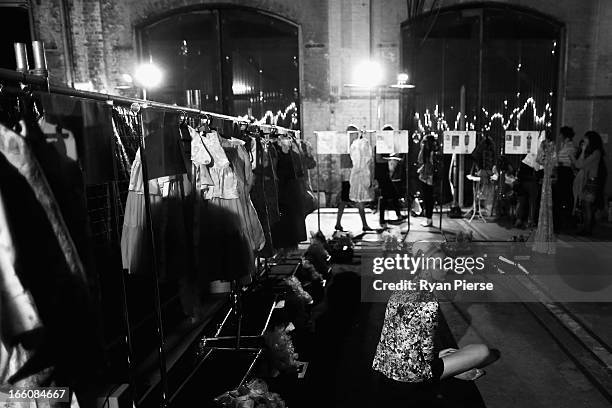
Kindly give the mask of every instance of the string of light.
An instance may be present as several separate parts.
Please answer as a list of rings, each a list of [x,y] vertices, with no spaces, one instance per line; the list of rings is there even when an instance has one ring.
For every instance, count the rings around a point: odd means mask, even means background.
[[[256,122],[256,124],[263,124],[267,123],[268,119],[270,120],[270,124],[276,125],[280,119],[281,121],[285,121],[288,115],[291,114],[292,116],[292,124],[297,124],[297,107],[294,101],[282,112],[280,109],[275,115],[272,111],[268,110],[261,119]]]
[[[546,103],[541,114],[538,115],[537,105],[536,101],[533,97],[529,97],[521,108],[514,108],[506,120],[503,112],[497,112],[490,114],[486,108],[481,108],[484,115],[484,120],[485,124],[481,130],[490,131],[495,122],[501,122],[501,125],[504,130],[519,130],[520,122],[530,107],[532,108],[532,115],[533,125],[538,129],[551,127],[552,109],[550,103]],[[448,122],[446,121],[444,112],[440,112],[438,104],[436,105],[432,114],[428,108],[426,108],[422,119],[418,112],[414,115],[417,122],[417,127],[420,132],[432,131],[437,132],[449,130],[458,130],[460,121],[462,116],[462,112],[458,112],[454,122],[454,129],[450,129]],[[473,116],[472,121],[466,120],[466,129],[471,130],[475,130],[476,116]],[[505,100],[503,105],[507,107],[507,100]]]

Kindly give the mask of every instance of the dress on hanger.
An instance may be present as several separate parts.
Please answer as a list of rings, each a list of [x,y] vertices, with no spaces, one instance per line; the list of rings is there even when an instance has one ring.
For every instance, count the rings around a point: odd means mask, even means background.
[[[203,141],[202,137],[195,129],[189,128],[191,139],[191,151],[190,151],[192,166],[192,172],[196,188],[199,190],[205,190],[214,185],[209,169],[212,159]]]
[[[252,173],[249,156],[244,147],[232,141],[221,140],[216,132],[210,132],[202,139],[212,159],[213,166],[209,168],[213,185],[204,190],[200,189],[196,195],[198,208],[195,214],[195,222],[197,226],[194,233],[196,266],[202,285],[207,281],[221,280],[226,281],[239,280],[246,284],[254,270],[254,252],[264,246],[265,240],[257,215],[248,198],[248,191],[252,181],[246,177]]]
[[[540,253],[549,254],[554,254],[556,250],[553,220],[552,183],[552,174],[557,161],[556,151],[554,142],[545,140],[541,143],[537,158],[537,162],[543,166],[544,170],[541,193],[538,226],[534,237],[533,250]]]
[[[371,172],[370,168],[372,160],[372,148],[367,138],[362,137],[357,139],[350,145],[350,155],[352,163],[352,168],[350,174],[350,188],[349,197],[351,201],[358,202],[368,202],[373,200],[373,192],[371,188]]]
[[[313,156],[311,148],[306,142],[294,140],[294,145],[297,149],[299,153],[299,163],[301,167],[301,172],[298,176],[302,188],[303,214],[304,217],[313,212],[317,207],[317,201],[311,187],[309,170],[317,166]]]
[[[265,243],[265,239],[262,227],[254,207],[250,198],[250,191],[253,185],[253,173],[249,154],[242,143],[231,140],[232,141],[223,140],[222,145],[232,165],[234,173],[236,177],[238,194],[238,200],[234,203],[239,204],[233,209],[239,216],[241,229],[244,231],[248,238],[252,252],[261,250]]]
[[[278,159],[277,167],[278,185],[278,202],[280,214],[280,220],[272,226],[272,235],[276,249],[285,248],[294,248],[301,242],[307,239],[304,215],[304,205],[302,197],[303,190],[301,182],[296,172],[296,168],[300,164],[295,162],[297,154],[293,153],[290,141],[286,141],[280,140],[277,147]]]
[[[148,181],[149,196],[156,251],[160,274],[162,279],[180,276],[186,272],[186,257],[185,250],[187,241],[184,222],[182,199],[189,187],[185,175],[174,175],[161,177]],[[138,150],[131,171],[128,194],[125,206],[124,220],[121,238],[122,266],[132,274],[149,273],[151,266],[151,248],[148,244],[145,207],[144,183],[140,150]]]
[[[202,137],[203,142],[206,148],[213,160],[212,162],[213,166],[209,168],[211,178],[213,185],[204,194],[205,199],[217,198],[228,199],[238,199],[238,193],[236,177],[233,170],[231,169],[229,161],[220,142],[219,136],[215,130]]]
[[[480,199],[484,200],[488,215],[492,214],[495,192],[495,186],[491,181],[491,177],[493,174],[493,167],[495,166],[497,153],[495,143],[490,137],[485,136],[478,144],[472,154],[478,171],[477,174],[480,178],[480,190],[478,193]]]
[[[255,208],[264,232],[266,242],[264,247],[260,252],[260,256],[266,257],[270,257],[274,255],[274,248],[271,230],[272,225],[278,221],[280,217],[278,206],[278,191],[276,171],[276,150],[273,144],[268,141],[262,142],[261,138],[253,138],[252,145],[257,150],[254,156],[255,160],[255,165],[253,173],[253,186],[250,193],[251,200]]]

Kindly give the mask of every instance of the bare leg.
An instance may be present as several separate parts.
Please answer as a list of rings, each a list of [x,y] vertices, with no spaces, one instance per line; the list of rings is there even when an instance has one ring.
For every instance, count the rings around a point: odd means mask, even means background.
[[[340,201],[338,205],[337,220],[336,224],[335,229],[338,230],[342,231],[341,221],[346,204],[344,201]]]
[[[441,352],[440,355],[444,364],[444,369],[441,378],[442,379],[446,378],[467,372],[475,368],[482,367],[485,362],[490,359],[490,350],[485,344],[472,344],[452,352],[443,353],[447,350]]]
[[[362,228],[364,231],[368,230],[372,230],[371,229],[368,225],[366,220],[364,204],[363,202],[360,202],[356,203],[362,223]]]

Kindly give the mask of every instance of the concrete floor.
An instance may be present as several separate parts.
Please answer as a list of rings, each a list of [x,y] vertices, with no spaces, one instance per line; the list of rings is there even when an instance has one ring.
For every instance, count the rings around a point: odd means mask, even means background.
[[[546,298],[540,282],[532,275],[517,276],[516,284],[531,291],[536,301],[527,303],[520,302],[504,303],[497,302],[475,303],[456,301],[441,301],[441,310],[458,345],[481,342],[501,350],[502,358],[487,369],[487,375],[477,381],[476,385],[486,405],[490,407],[612,407],[612,303],[593,302],[559,303]],[[451,219],[443,216],[443,228],[447,235],[461,231],[473,231],[475,239],[486,241],[506,241],[514,235],[525,234],[525,231],[503,228],[494,223],[477,221],[470,223],[462,219]],[[380,243],[381,235],[374,233],[361,234],[361,223],[357,210],[347,210],[342,221],[343,227],[358,237],[356,248],[376,248]],[[319,216],[316,212],[307,217],[308,231],[317,232],[319,219],[322,233],[330,237],[337,219],[335,209],[323,209]],[[422,218],[412,218],[408,241],[443,241],[445,236],[439,230],[421,227]],[[566,252],[589,241],[569,236],[561,236],[560,252]],[[378,214],[367,212],[367,221],[372,228],[378,227]],[[404,224],[390,227],[396,231],[405,232],[408,226]],[[434,225],[438,225],[440,216],[434,215]]]

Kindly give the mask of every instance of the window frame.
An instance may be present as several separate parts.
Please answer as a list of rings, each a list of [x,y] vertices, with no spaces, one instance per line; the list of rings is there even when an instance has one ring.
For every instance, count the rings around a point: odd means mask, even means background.
[[[214,14],[217,20],[217,33],[219,60],[220,62],[217,67],[219,75],[221,79],[220,96],[222,111],[217,113],[232,115],[233,98],[227,98],[228,86],[231,90],[231,84],[228,78],[232,76],[224,73],[222,56],[223,54],[223,43],[222,45],[224,31],[221,24],[222,14],[224,10],[235,10],[256,13],[266,17],[274,19],[289,25],[296,29],[297,35],[296,39],[298,66],[297,89],[297,99],[296,104],[298,112],[298,128],[303,130],[303,103],[302,99],[303,91],[303,77],[304,73],[303,64],[303,49],[302,45],[303,41],[301,25],[291,19],[276,13],[254,7],[229,4],[214,4],[201,4],[193,5],[171,9],[142,20],[134,25],[134,33],[137,52],[137,62],[141,63],[146,61],[146,57],[144,53],[145,48],[143,34],[146,29],[151,26],[176,17],[180,15],[196,12],[208,11]]]

